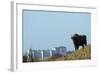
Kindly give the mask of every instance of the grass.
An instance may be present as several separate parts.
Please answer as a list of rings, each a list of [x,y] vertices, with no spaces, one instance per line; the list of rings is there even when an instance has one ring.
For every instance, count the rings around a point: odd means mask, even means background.
[[[91,45],[89,45],[85,46],[86,47],[79,49],[81,50],[78,50],[67,56],[66,56],[64,60],[80,60],[87,59],[91,59]]]

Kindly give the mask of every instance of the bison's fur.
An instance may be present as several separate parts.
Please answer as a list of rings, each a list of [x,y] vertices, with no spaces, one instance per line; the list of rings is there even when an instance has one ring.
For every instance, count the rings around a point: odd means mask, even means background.
[[[87,45],[86,35],[82,35],[74,34],[74,35],[70,37],[72,38],[75,48],[75,50],[78,50],[79,46],[82,46],[84,48],[85,45]]]

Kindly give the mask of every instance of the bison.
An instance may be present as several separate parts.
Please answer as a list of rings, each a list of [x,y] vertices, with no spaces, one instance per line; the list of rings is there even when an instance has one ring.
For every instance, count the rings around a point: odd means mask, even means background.
[[[75,35],[71,36],[72,41],[73,39],[73,43],[76,51],[77,49],[78,51],[79,46],[82,46],[84,48],[85,45],[87,45],[86,35],[85,35],[73,34]]]

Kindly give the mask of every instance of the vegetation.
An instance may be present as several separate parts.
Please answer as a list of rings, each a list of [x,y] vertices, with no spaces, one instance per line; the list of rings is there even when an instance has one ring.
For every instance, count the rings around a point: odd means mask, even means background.
[[[78,50],[67,56],[66,56],[64,60],[80,60],[87,59],[91,59],[91,45],[89,45],[85,46],[86,47],[79,49],[81,50]]]
[[[23,57],[23,62],[27,62],[27,56],[25,54]]]

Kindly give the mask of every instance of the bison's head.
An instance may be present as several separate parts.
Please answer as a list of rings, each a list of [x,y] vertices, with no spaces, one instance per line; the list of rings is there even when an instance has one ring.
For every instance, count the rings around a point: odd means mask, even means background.
[[[77,34],[72,35],[71,38],[73,40],[78,39],[76,38],[80,36],[76,33]]]

